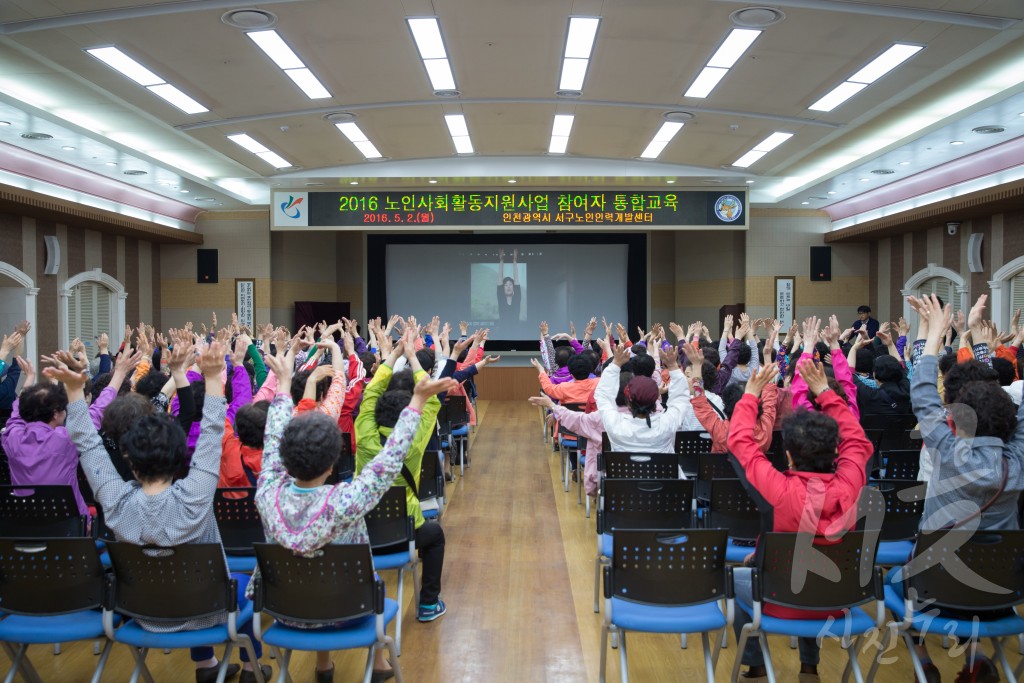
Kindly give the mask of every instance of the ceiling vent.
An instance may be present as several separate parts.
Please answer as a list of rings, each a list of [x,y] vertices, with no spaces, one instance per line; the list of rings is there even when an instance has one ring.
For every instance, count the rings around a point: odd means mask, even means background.
[[[277,24],[278,17],[271,12],[264,10],[251,8],[233,10],[225,13],[221,17],[222,22],[232,27],[244,30],[253,30],[268,29]]]
[[[665,121],[685,123],[693,120],[695,117],[694,113],[683,111],[671,111],[663,113],[663,118]]]
[[[894,174],[896,170],[890,169],[876,169],[871,171],[872,174],[881,175],[887,175]]]
[[[53,138],[53,136],[49,134],[36,132],[30,132],[21,134],[21,138],[32,140],[49,140]]]
[[[759,29],[767,27],[783,21],[787,16],[781,11],[770,7],[757,6],[755,7],[749,7],[737,10],[730,14],[730,19],[735,26],[743,28],[750,28]]]
[[[131,169],[123,171],[123,175],[134,176],[141,176],[149,174],[147,171],[138,169]]]
[[[973,128],[971,132],[978,134],[995,134],[1004,132],[1005,128],[1001,126],[995,125],[986,125]]]
[[[323,118],[332,123],[346,123],[354,121],[356,117],[355,115],[349,112],[334,112],[323,115]]]
[[[579,90],[557,90],[555,94],[559,97],[564,98],[578,98],[582,96],[582,92]]]
[[[456,98],[461,96],[461,92],[457,90],[451,89],[447,89],[443,90],[438,90],[434,91],[434,96],[441,98]]]

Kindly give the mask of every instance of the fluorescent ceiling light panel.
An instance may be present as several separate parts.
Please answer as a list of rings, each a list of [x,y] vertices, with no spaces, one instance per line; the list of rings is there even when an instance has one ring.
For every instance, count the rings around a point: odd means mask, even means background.
[[[463,114],[449,114],[444,116],[446,124],[452,137],[469,135],[468,128]]]
[[[904,44],[895,44],[847,80],[852,82],[870,84],[877,80],[923,49],[923,46]]]
[[[174,86],[166,83],[158,85],[150,86],[147,89],[184,112],[188,114],[195,114],[209,111],[207,108]]]
[[[589,60],[572,58],[567,58],[563,60],[563,65],[559,85],[559,89],[564,90],[573,90],[578,91],[582,90],[586,74],[588,68]]]
[[[322,84],[308,68],[285,70],[285,74],[311,99],[331,98],[331,94]]]
[[[684,94],[685,97],[706,98],[728,72],[728,69],[713,67],[705,67]]]
[[[285,42],[275,30],[247,32],[248,37],[275,62],[279,68],[284,70],[301,68],[305,68],[305,64]]]
[[[231,135],[228,135],[227,138],[249,151],[255,153],[268,152],[270,150],[247,134],[235,134]]]
[[[641,157],[645,159],[654,159],[658,157],[667,145],[682,128],[684,124],[680,122],[664,122],[654,136],[652,140],[641,154]]]
[[[730,69],[762,32],[760,30],[746,29],[733,29],[729,35],[707,63],[707,67],[714,67]]]
[[[567,150],[569,138],[568,136],[557,136],[553,135],[550,140],[548,151],[549,154],[564,154]]]
[[[445,59],[447,55],[441,34],[438,19],[434,17],[423,17],[419,18],[407,18],[407,22],[411,31],[422,60]]]
[[[432,87],[435,91],[442,90],[456,90],[454,77],[450,67],[449,59],[431,59],[423,61],[429,79]]]
[[[590,59],[600,21],[600,17],[570,17],[565,49],[564,58],[571,58]]]
[[[291,167],[292,164],[276,153],[268,150],[268,151],[257,153],[258,158],[259,157],[276,168],[284,168]]]
[[[827,112],[831,111],[867,87],[867,84],[861,83],[856,83],[847,81],[842,83],[807,108],[811,110]]]
[[[768,153],[767,152],[754,150],[751,150],[745,154],[739,159],[733,163],[733,166],[744,168],[748,167],[755,163]]]
[[[352,122],[334,124],[352,143],[359,142],[368,141],[368,139],[356,123]]]
[[[569,137],[574,120],[574,115],[555,115],[552,130],[552,136],[560,136]]]
[[[374,159],[383,157],[377,149],[368,139],[363,141],[352,142],[367,159]]]
[[[90,54],[130,79],[143,86],[155,85],[165,83],[164,79],[160,77],[115,47],[105,47],[85,50]]]
[[[452,136],[453,143],[458,154],[473,154],[474,150],[471,139],[468,135],[463,136]]]

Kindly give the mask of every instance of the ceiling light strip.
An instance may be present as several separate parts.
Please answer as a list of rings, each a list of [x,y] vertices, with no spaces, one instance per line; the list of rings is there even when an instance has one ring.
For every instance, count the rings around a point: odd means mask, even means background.
[[[774,132],[751,149],[732,164],[734,167],[746,168],[754,164],[770,152],[793,137],[794,133],[782,132]]]
[[[275,29],[245,32],[248,37],[311,99],[323,99],[332,97],[331,94],[294,51],[288,45]]]
[[[209,109],[176,87],[168,82],[116,47],[109,46],[100,48],[91,48],[84,50],[89,54],[126,77],[135,82],[187,114],[196,114],[209,111]]]
[[[762,30],[734,28],[729,33],[684,94],[685,97],[706,98],[753,43],[762,32]]]
[[[551,136],[548,151],[549,154],[562,154],[566,153],[569,139],[574,120],[574,115],[570,114],[556,114],[554,117]]]
[[[334,124],[338,129],[363,155],[367,159],[378,159],[383,158],[381,154],[356,123],[352,122]]]
[[[921,45],[896,43],[859,70],[852,76],[834,88],[808,107],[809,110],[827,112],[831,111],[858,93],[862,90],[899,66],[923,49]]]
[[[408,26],[418,50],[429,80],[434,91],[457,90],[456,85],[448,55],[440,29],[439,20],[435,15],[426,17],[406,17]]]
[[[241,133],[237,134],[232,134],[225,136],[230,140],[265,161],[276,169],[293,167],[293,164],[268,148],[248,134]]]
[[[559,82],[559,90],[576,91],[582,91],[601,18],[593,16],[571,16],[569,20]]]
[[[445,121],[457,154],[474,154],[474,148],[469,133],[468,128],[464,114],[445,114]]]
[[[646,159],[656,159],[661,153],[667,145],[684,126],[682,122],[665,121],[661,126],[654,136],[652,140],[641,154],[641,158]]]

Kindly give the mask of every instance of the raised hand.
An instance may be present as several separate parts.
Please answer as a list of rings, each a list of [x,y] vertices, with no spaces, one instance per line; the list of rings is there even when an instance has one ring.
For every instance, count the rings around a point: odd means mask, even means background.
[[[447,378],[436,380],[432,380],[425,375],[415,386],[413,392],[413,397],[409,405],[413,410],[422,411],[427,399],[440,393],[452,391],[458,386],[458,382],[451,378]]]
[[[35,369],[30,360],[16,355],[15,360],[21,369],[24,379],[23,388],[31,385],[35,383],[36,374]]]
[[[530,361],[532,366],[537,370],[540,375],[546,372],[546,370],[540,362],[535,358],[531,358]]]
[[[231,354],[231,365],[234,367],[241,367],[244,363],[244,362],[248,348],[248,344],[239,337],[235,339]]]
[[[293,344],[286,352],[282,345],[277,345],[277,354],[273,355],[268,352],[265,357],[265,363],[275,375],[278,378],[278,387],[290,387],[295,361],[296,349]]]
[[[544,337],[548,336],[549,332],[549,327],[547,321],[541,321],[539,325],[540,336]]]
[[[70,400],[76,400],[82,397],[81,394],[88,379],[87,375],[77,368],[66,364],[62,359],[74,359],[68,351],[58,351],[51,360],[54,364],[43,370],[43,375],[53,381],[60,382],[65,385]]]
[[[693,366],[699,369],[702,367],[704,360],[704,353],[698,348],[693,347],[691,344],[685,344],[682,348],[685,355],[689,363]]]
[[[806,360],[801,360],[797,365],[797,370],[808,386],[808,389],[816,396],[828,390],[828,379],[822,366],[817,364],[812,360]]]
[[[214,340],[199,358],[199,368],[205,379],[211,380],[216,379],[219,383],[221,374],[225,368],[225,355],[227,346],[219,333],[218,338]],[[227,336],[225,329],[225,336]]]
[[[2,342],[0,345],[0,360],[4,360],[20,345],[24,338],[19,332],[16,331],[10,335],[4,335]]]
[[[746,385],[745,392],[746,393],[759,397],[766,386],[776,378],[779,371],[778,363],[772,363],[759,368],[757,372],[752,373]]]
[[[670,332],[675,336],[678,341],[687,341],[686,334],[681,326],[677,323],[673,321],[674,322],[670,322],[669,327]]]
[[[678,369],[678,359],[675,349],[667,349],[659,348],[658,351],[660,356],[662,367],[670,371]],[[690,348],[689,343],[684,347]]]
[[[187,368],[194,360],[194,352],[192,344],[188,342],[183,343],[175,342],[174,347],[171,351],[168,360],[168,369],[172,375],[184,372]]]
[[[16,325],[15,332],[22,335],[22,337],[26,337],[31,329],[31,323],[27,320],[22,320]],[[1018,312],[1018,318],[1019,316],[1019,310]]]
[[[585,328],[584,333],[586,339],[591,338],[593,334],[597,327],[597,321],[596,317],[592,317],[589,321]]]
[[[803,321],[802,329],[804,339],[811,345],[818,337],[821,322],[819,318],[815,316],[810,316]]]
[[[502,359],[500,355],[495,355],[493,356],[486,356],[480,361],[476,363],[477,371],[484,369],[487,365],[498,362]]]
[[[554,408],[555,404],[551,398],[545,395],[539,395],[537,396],[532,396],[528,398],[528,402],[534,406],[540,406],[550,410]]]
[[[983,293],[977,300],[971,309],[968,316],[967,323],[973,334],[976,327],[980,326],[983,321],[984,311],[986,307],[988,295]]]

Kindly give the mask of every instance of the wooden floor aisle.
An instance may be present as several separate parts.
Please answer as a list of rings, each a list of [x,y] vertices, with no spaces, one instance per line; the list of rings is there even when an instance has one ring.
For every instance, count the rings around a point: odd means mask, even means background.
[[[480,401],[478,412],[480,425],[472,440],[472,466],[449,489],[450,500],[443,519],[447,541],[442,596],[448,606],[447,615],[430,624],[416,623],[410,582],[407,586],[401,669],[407,683],[474,682],[576,683],[598,681],[601,615],[592,612],[593,564],[595,546],[594,517],[586,519],[573,489],[565,493],[558,472],[558,458],[542,440],[538,412],[526,403]],[[703,681],[704,671],[699,637],[691,637],[688,649],[680,649],[678,636],[633,634],[629,638],[630,680],[640,683]],[[35,646],[30,652],[43,680],[61,683],[86,683],[96,663],[89,643],[66,644],[62,655],[54,657],[47,647]],[[187,652],[150,654],[151,669],[158,683],[195,680]],[[771,640],[780,682],[796,681],[797,656],[784,639]],[[909,659],[901,643],[888,656],[893,659],[875,679],[882,682],[913,680]],[[360,681],[364,652],[335,653],[336,683]],[[822,682],[840,681],[844,658],[837,643],[827,642],[822,650]],[[103,681],[126,681],[130,672],[130,655],[123,646],[116,646]],[[964,660],[947,657],[934,637],[929,647],[945,681],[952,681]],[[313,654],[296,653],[290,668],[295,683],[313,680]],[[731,636],[718,664],[718,681],[727,681],[736,648]],[[609,652],[609,681],[619,681],[617,652]],[[390,595],[394,596],[394,572],[384,572]],[[866,672],[871,655],[862,653],[861,662]],[[1015,666],[1020,658],[1013,643],[1011,661]]]

